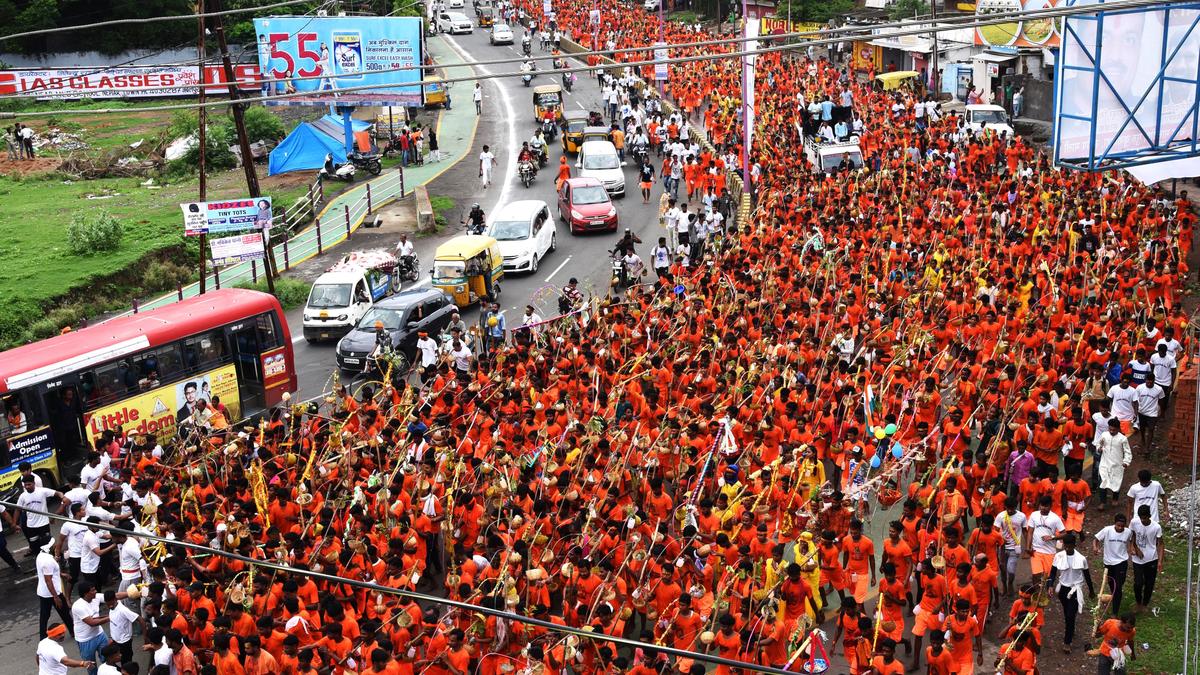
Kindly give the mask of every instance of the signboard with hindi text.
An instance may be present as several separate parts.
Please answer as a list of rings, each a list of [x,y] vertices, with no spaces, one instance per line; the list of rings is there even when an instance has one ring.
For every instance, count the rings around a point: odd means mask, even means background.
[[[261,230],[227,237],[215,238],[209,240],[212,262],[214,266],[221,267],[241,262],[253,260],[260,260],[264,258],[265,250]]]
[[[110,405],[85,413],[84,420],[88,440],[93,442],[102,431],[120,426],[129,434],[154,434],[161,438],[173,434],[179,424],[194,414],[196,402],[202,399],[211,402],[213,396],[219,396],[222,404],[230,411],[230,422],[240,419],[240,400],[235,365],[229,364],[175,383],[155,388]]]
[[[225,201],[184,203],[180,205],[184,220],[185,235],[190,236],[239,232],[253,229],[262,231],[271,229],[272,223],[272,197],[259,197]]]

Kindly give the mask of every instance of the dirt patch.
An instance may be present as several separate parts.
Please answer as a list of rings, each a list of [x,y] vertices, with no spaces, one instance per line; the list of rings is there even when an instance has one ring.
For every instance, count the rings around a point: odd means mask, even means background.
[[[49,173],[55,171],[62,162],[61,158],[55,157],[36,157],[31,160],[12,160],[5,158],[0,159],[0,174],[27,176],[32,175]]]
[[[319,173],[315,171],[300,171],[263,177],[260,181],[261,188],[266,189],[288,189],[303,186],[311,185]]]

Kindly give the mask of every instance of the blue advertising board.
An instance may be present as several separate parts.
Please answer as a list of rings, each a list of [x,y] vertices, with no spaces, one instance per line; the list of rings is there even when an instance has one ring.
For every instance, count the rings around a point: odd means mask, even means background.
[[[421,64],[422,35],[423,23],[420,17],[313,17],[303,16],[254,19],[263,95],[300,94],[276,100],[278,105],[396,105],[417,106],[422,104],[420,68],[398,69]],[[365,86],[378,88],[354,91],[343,90]]]
[[[185,235],[196,236],[203,233],[214,234],[237,232],[248,230],[269,230],[273,225],[271,196],[224,201],[184,203],[180,204],[184,219]]]

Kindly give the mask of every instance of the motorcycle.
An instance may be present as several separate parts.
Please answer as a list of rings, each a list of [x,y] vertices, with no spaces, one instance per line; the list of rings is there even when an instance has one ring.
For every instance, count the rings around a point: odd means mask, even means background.
[[[526,37],[522,43],[522,51],[525,56],[530,56],[532,52],[532,45],[530,40]]]
[[[524,187],[528,188],[533,181],[536,175],[536,169],[531,161],[523,161],[519,163],[518,170],[519,177]]]
[[[558,127],[554,120],[550,119],[544,119],[542,122],[542,128],[543,134],[549,141],[553,142],[556,138],[558,130]]]
[[[534,76],[532,71],[527,71],[522,77],[522,82],[524,87],[529,87]]]
[[[377,176],[382,172],[382,165],[378,155],[371,154],[351,153],[348,157],[348,161],[356,168],[365,170],[372,175]]]
[[[410,281],[416,281],[419,277],[419,260],[416,254],[400,256],[397,272],[401,279],[406,279]]]
[[[634,148],[633,151],[635,162],[639,170],[648,162],[648,150],[643,146],[639,145]]]
[[[620,249],[615,249],[609,252],[612,254],[612,262],[611,266],[612,274],[612,285],[619,289],[621,289],[628,285],[628,281],[624,259]]]
[[[544,144],[530,147],[535,155],[540,169],[544,169],[547,165],[548,161],[548,153]]]
[[[567,93],[571,93],[572,89],[575,79],[575,75],[572,73],[562,73],[562,85],[564,89]]]

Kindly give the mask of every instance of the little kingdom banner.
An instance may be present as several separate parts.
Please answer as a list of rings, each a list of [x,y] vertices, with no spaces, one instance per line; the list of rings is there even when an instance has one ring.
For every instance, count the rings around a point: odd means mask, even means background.
[[[241,415],[236,367],[231,364],[193,376],[187,379],[151,390],[85,414],[84,421],[89,441],[94,442],[101,432],[120,426],[128,434],[154,434],[161,438],[169,437],[177,427],[194,415],[196,403],[201,399],[211,402],[213,396],[218,396],[229,411],[231,419],[239,419]]]

